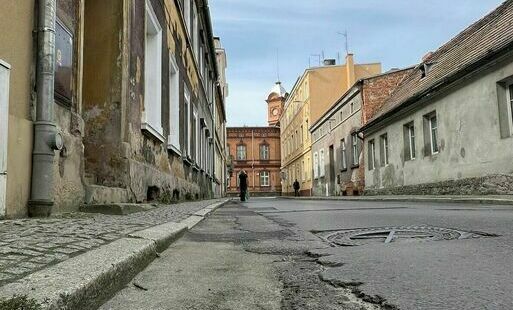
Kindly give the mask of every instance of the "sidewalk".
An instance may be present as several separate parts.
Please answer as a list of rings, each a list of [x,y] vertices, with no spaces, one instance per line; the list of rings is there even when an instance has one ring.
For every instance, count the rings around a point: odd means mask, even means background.
[[[327,197],[323,196],[301,197],[283,196],[279,198],[286,199],[311,200],[353,201],[378,201],[385,202],[420,202],[443,203],[461,203],[476,204],[499,205],[513,205],[513,195],[501,195],[479,196],[448,195],[441,196],[429,195],[418,195],[414,196],[410,195],[398,195],[396,196],[329,196]]]
[[[68,214],[46,219],[25,219],[0,221],[0,292],[2,286],[15,281],[44,268],[67,260],[127,236],[132,233],[161,224],[171,222],[179,222],[210,205],[226,201],[225,199],[175,204],[155,209],[150,211],[121,216],[79,213]]]

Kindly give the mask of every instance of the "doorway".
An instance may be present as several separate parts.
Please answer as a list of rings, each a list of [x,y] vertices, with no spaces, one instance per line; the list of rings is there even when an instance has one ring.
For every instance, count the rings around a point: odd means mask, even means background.
[[[334,150],[334,145],[329,146],[329,191],[330,195],[335,195],[335,169]]]
[[[0,60],[0,218],[4,218],[6,215],[6,196],[7,174],[7,142],[8,138],[9,98],[9,86],[10,66]]]

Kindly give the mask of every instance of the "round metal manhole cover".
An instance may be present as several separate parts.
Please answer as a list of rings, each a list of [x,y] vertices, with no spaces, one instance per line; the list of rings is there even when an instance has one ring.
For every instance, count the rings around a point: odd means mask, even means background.
[[[485,237],[491,237],[496,235],[474,232],[470,232],[452,229],[426,226],[404,226],[402,227],[366,228],[360,229],[336,231],[321,233],[320,236],[329,243],[336,246],[357,246],[366,244],[377,243],[387,244],[394,242],[419,242],[449,240],[456,240]]]

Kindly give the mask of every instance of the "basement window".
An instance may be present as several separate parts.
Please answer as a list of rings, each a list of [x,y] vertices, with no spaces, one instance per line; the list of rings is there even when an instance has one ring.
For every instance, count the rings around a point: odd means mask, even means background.
[[[141,128],[162,142],[164,142],[163,130],[161,120],[161,99],[162,95],[161,91],[162,77],[162,29],[149,0],[146,0],[146,23],[145,46],[145,72],[144,77],[145,82],[144,103]]]

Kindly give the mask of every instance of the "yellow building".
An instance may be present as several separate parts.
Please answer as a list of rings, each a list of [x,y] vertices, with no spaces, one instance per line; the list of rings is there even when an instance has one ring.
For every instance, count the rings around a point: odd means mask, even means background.
[[[381,73],[381,63],[363,64],[354,64],[353,54],[347,54],[345,65],[335,65],[333,60],[326,60],[323,67],[308,68],[295,84],[285,104],[284,112],[280,120],[281,126],[282,156],[281,164],[282,178],[282,189],[284,195],[290,195],[294,193],[292,185],[297,178],[301,186],[300,191],[302,196],[310,196],[312,188],[312,163],[311,146],[312,142],[309,130],[309,126],[317,121],[332,105],[342,95],[359,79]]]

